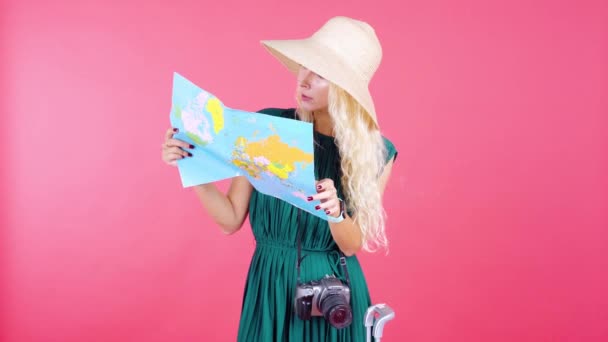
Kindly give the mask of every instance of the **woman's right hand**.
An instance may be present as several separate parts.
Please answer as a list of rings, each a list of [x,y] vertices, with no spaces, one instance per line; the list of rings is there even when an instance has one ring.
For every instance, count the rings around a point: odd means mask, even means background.
[[[174,139],[173,136],[179,130],[176,128],[169,128],[165,135],[165,140],[162,145],[162,160],[167,164],[173,166],[177,166],[177,160],[192,156],[193,155],[189,152],[184,149],[193,149],[195,146],[178,139]]]
[[[248,214],[250,198],[253,191],[253,187],[245,176],[239,176],[232,179],[230,186],[226,195],[219,190],[213,182],[193,186],[196,193],[205,209],[213,219],[221,228],[224,233],[231,234],[239,230],[242,226]],[[193,156],[185,149],[192,149],[195,147],[184,141],[172,138],[178,130],[170,127],[165,134],[165,140],[162,144],[162,159],[167,165],[177,166],[177,160]]]

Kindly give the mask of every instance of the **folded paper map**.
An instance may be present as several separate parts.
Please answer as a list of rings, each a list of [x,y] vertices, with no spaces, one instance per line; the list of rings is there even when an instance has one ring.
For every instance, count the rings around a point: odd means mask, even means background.
[[[173,137],[195,145],[194,149],[188,150],[194,156],[177,161],[183,187],[188,187],[217,181],[238,176],[245,176],[259,192],[279,198],[291,204],[326,220],[331,219],[321,210],[314,210],[319,201],[308,202],[305,198],[316,193],[314,170],[313,130],[311,123],[228,108],[216,97],[192,83],[174,72],[171,114],[170,118],[172,127],[180,129]]]

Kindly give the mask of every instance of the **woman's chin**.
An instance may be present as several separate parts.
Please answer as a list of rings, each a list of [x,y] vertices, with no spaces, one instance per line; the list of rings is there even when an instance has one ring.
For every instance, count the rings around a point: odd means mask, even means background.
[[[315,111],[319,109],[318,106],[313,105],[305,102],[301,102],[300,105],[300,109],[310,112],[311,112]]]

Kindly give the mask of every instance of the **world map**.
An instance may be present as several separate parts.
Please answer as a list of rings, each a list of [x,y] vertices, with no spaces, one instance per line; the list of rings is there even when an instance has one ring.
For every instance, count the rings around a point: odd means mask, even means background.
[[[172,105],[170,116],[171,125],[179,131],[174,137],[194,145],[194,149],[188,150],[193,156],[178,161],[178,167],[183,187],[189,187],[244,175],[258,191],[284,200],[303,210],[327,220],[325,212],[314,209],[318,202],[308,202],[306,198],[315,193],[313,129],[310,123],[253,112],[238,110],[227,107],[215,96],[197,86],[179,74],[174,72],[173,84]]]
[[[259,179],[262,172],[267,172],[283,180],[288,179],[290,175],[296,168],[296,163],[303,163],[304,167],[309,164],[313,163],[313,154],[306,153],[296,147],[290,146],[280,140],[280,135],[272,135],[258,142],[250,142],[244,137],[238,137],[235,146],[233,163],[238,167],[248,172],[249,176]]]

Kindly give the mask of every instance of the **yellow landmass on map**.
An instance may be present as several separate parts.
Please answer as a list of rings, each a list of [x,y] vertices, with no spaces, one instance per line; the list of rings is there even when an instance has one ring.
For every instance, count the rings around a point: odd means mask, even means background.
[[[293,147],[281,141],[279,135],[272,135],[265,139],[255,142],[248,142],[246,138],[240,137],[236,140],[236,145],[248,158],[249,162],[236,159],[233,161],[235,165],[246,169],[252,176],[256,176],[256,169],[260,169],[268,171],[282,179],[287,179],[290,173],[295,170],[295,162],[301,162],[307,164],[312,163],[314,158],[312,153],[307,153],[296,147]],[[259,162],[254,163],[255,158],[269,161],[267,165],[260,164]]]
[[[213,122],[213,127],[216,134],[224,128],[224,123],[223,108],[220,102],[217,98],[213,97],[207,101],[206,107],[207,111],[211,113]]]

